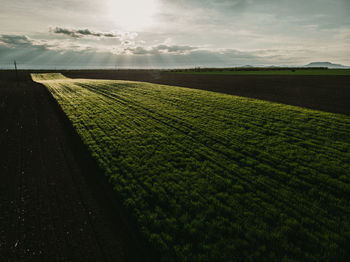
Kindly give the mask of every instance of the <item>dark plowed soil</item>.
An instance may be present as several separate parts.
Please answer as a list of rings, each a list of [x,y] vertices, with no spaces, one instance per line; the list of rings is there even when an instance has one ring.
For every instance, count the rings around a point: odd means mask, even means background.
[[[48,92],[46,88],[31,81],[28,74],[21,74],[19,82],[15,82],[12,73],[0,73],[0,261],[140,261],[140,256],[145,258],[129,234],[125,221],[109,196],[111,189],[106,187],[103,176],[84,150],[84,146],[76,138],[64,115],[60,114],[58,106]]]
[[[119,79],[151,82],[206,90],[271,101],[325,111],[350,115],[350,76],[280,76],[262,75],[258,76],[248,75],[193,75],[173,73],[164,71],[150,70],[86,70],[84,71],[71,71],[63,72],[66,76],[74,78],[91,78],[114,79]]]

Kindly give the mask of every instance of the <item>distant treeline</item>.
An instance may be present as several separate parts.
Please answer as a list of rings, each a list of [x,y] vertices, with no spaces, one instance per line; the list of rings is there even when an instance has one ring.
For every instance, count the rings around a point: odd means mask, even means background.
[[[172,72],[198,72],[227,71],[272,71],[270,70],[277,71],[282,71],[289,70],[293,71],[298,70],[326,70],[329,68],[325,67],[240,67],[220,68],[210,68],[202,67],[204,68],[198,67],[194,67],[196,68],[178,69],[173,69],[169,71]]]

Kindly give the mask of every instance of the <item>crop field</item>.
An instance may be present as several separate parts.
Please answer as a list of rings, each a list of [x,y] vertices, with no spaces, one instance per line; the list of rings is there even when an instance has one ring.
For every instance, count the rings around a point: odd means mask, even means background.
[[[298,69],[294,70],[290,69],[286,70],[267,70],[269,69],[261,70],[212,70],[208,71],[204,68],[199,70],[175,70],[176,73],[187,74],[193,74],[216,75],[292,75],[303,75],[308,76],[306,75],[313,76],[323,75],[332,76],[350,76],[350,69]]]
[[[350,223],[350,117],[259,100],[193,89],[140,82],[113,80],[70,79],[60,74],[32,74],[33,80],[46,86],[67,116],[89,150],[109,179],[117,196],[122,200],[123,205],[131,214],[136,227],[165,261],[343,261],[349,257]]]

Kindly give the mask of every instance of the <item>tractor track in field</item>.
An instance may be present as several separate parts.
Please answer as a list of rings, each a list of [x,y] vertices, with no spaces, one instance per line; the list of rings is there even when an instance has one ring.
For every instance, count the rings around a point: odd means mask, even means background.
[[[17,83],[11,76],[11,72],[0,72],[0,199],[0,261],[147,261],[150,256],[142,242],[131,228],[125,214],[118,208],[118,204],[106,179],[91,158],[86,149],[55,101],[44,86],[32,82],[28,74],[23,74]]]

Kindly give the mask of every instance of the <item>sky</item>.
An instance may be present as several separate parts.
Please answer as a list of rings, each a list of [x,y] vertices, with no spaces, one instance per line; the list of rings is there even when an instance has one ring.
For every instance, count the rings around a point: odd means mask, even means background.
[[[19,68],[171,68],[194,67],[221,67],[250,65],[257,66],[275,65],[286,66],[300,66],[317,61],[328,61],[339,64],[350,65],[350,0],[166,0],[1,0],[0,19],[0,69],[10,67],[16,59]]]

